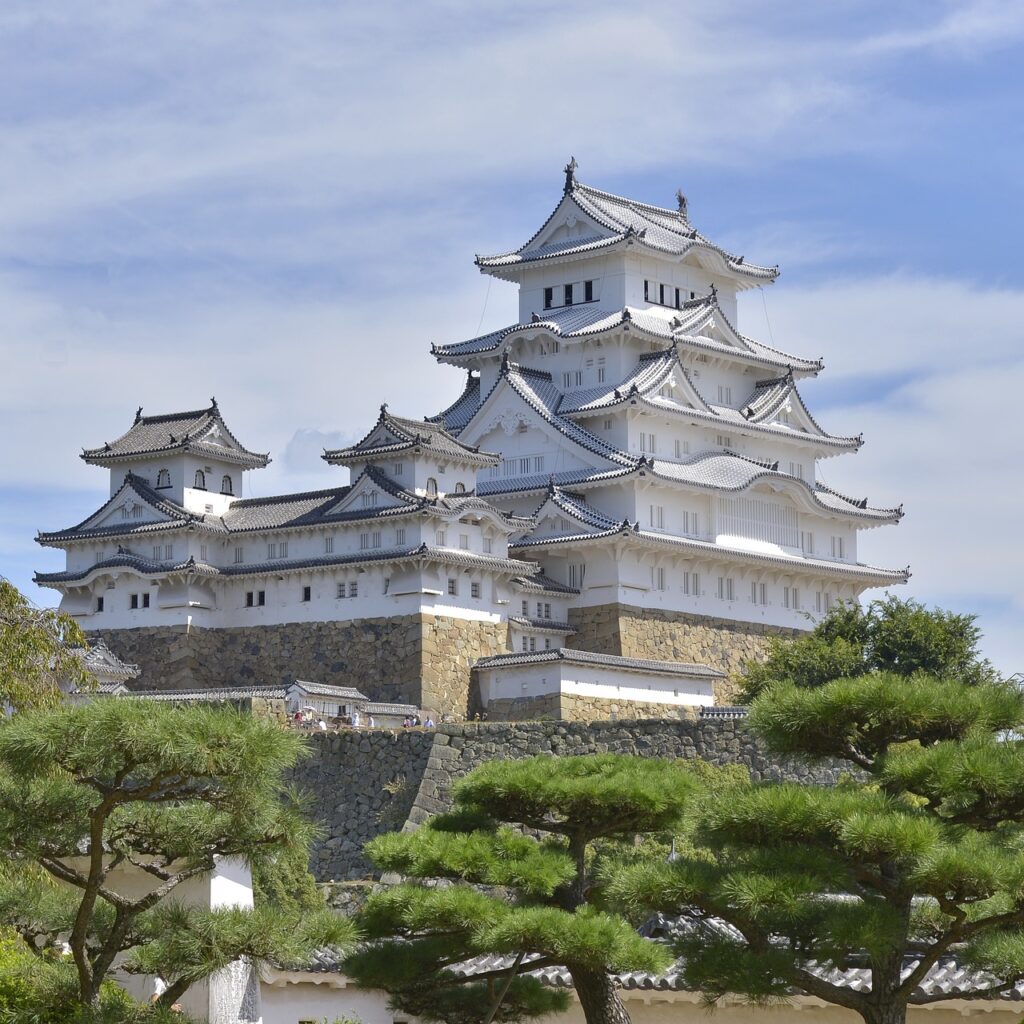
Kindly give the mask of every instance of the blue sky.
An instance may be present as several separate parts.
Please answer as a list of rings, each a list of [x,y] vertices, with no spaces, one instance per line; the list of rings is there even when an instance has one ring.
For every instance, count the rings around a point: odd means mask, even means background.
[[[33,532],[78,522],[102,501],[106,474],[79,461],[78,451],[122,433],[140,403],[150,412],[199,407],[213,394],[245,445],[273,453],[272,468],[254,475],[253,494],[331,485],[340,472],[318,462],[320,448],[361,434],[383,400],[408,416],[437,412],[459,391],[461,375],[430,360],[429,343],[458,340],[514,320],[514,288],[479,276],[472,255],[506,250],[527,238],[558,200],[565,160],[575,153],[581,181],[669,206],[681,186],[700,230],[756,261],[783,265],[777,285],[744,298],[741,328],[794,353],[826,357],[826,371],[805,393],[827,430],[866,434],[861,453],[822,464],[825,482],[881,504],[906,503],[902,526],[862,533],[861,557],[876,564],[913,566],[911,595],[980,616],[987,654],[1005,671],[1024,670],[1019,532],[1024,447],[1017,409],[1024,386],[1024,265],[1017,256],[1022,225],[1024,4],[991,0],[663,3],[426,2],[422,4],[187,0],[77,3],[9,0],[0,11],[0,417],[6,444],[0,470],[0,570],[42,603],[54,596],[31,585],[32,570],[58,568],[63,555],[34,545]]]

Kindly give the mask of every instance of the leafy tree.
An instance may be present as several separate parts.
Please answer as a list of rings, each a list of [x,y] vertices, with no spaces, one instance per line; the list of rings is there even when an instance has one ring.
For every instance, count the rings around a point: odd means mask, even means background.
[[[97,1008],[103,984],[119,955],[126,970],[160,974],[170,983],[159,1004],[170,1007],[193,984],[238,958],[295,960],[322,944],[347,944],[353,939],[352,923],[327,911],[263,903],[252,909],[188,907],[178,899],[182,884],[211,872],[220,857],[240,857],[264,876],[306,850],[313,831],[281,777],[304,751],[302,738],[267,719],[221,708],[182,708],[144,700],[112,699],[17,714],[0,728],[0,849],[8,859],[0,874],[0,922],[15,928],[41,957],[65,938],[70,946],[80,1006]],[[123,885],[126,870],[148,876],[149,892]]]
[[[991,665],[979,655],[980,630],[975,624],[976,616],[957,614],[938,609],[930,609],[916,601],[889,595],[864,607],[856,603],[841,603],[808,633],[796,639],[771,638],[766,662],[749,662],[740,681],[742,702],[748,703],[766,687],[782,680],[799,687],[819,686],[833,679],[853,677],[875,671],[887,672],[906,677],[920,671],[972,683],[997,679]]]
[[[34,606],[6,578],[0,577],[0,709],[5,704],[20,710],[54,703],[60,696],[60,683],[65,682],[87,689],[93,681],[72,649],[85,646],[85,637],[73,619],[52,609],[41,609]]]
[[[671,863],[634,864],[617,873],[609,887],[614,898],[685,917],[695,924],[678,943],[687,982],[713,1000],[730,991],[767,1001],[795,990],[853,1010],[869,1024],[903,1024],[908,1005],[938,1001],[919,987],[931,969],[951,956],[997,979],[957,998],[993,998],[1024,977],[1024,746],[1008,732],[1024,721],[1024,695],[1015,687],[969,671],[967,680],[881,670],[806,687],[787,679],[764,688],[751,706],[750,726],[776,754],[846,762],[852,777],[835,788],[775,782],[732,787],[726,800],[698,797],[687,810],[695,845]],[[922,620],[913,609],[886,620],[871,639],[891,665],[921,660],[920,637],[947,618]],[[870,970],[869,992],[839,985],[812,962],[844,969],[855,965]],[[937,657],[973,663],[973,640]],[[702,926],[706,919],[720,919],[730,928]]]
[[[361,984],[389,990],[394,1008],[428,1019],[464,1024],[487,1020],[513,1021],[553,1012],[567,1005],[564,993],[544,989],[536,979],[518,973],[561,964],[569,969],[586,1019],[591,1024],[629,1024],[610,975],[615,972],[664,969],[672,959],[663,947],[638,935],[626,918],[601,908],[602,884],[595,859],[598,843],[672,829],[696,783],[682,762],[600,755],[571,758],[540,757],[482,765],[455,785],[453,812],[435,817],[415,832],[380,835],[366,846],[377,867],[416,879],[372,895],[359,920],[366,934],[377,941],[348,958],[344,970]],[[513,965],[465,977],[455,969],[460,962],[486,953],[514,957]]]

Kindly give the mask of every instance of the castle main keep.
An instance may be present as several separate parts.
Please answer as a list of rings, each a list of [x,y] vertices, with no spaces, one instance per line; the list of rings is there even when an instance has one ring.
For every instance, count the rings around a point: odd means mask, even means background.
[[[806,630],[809,619],[871,588],[905,582],[907,571],[864,565],[856,554],[859,531],[898,522],[902,511],[846,496],[817,481],[818,461],[859,450],[863,439],[829,434],[804,405],[798,382],[822,371],[822,362],[776,350],[738,330],[737,294],[773,283],[778,272],[723,250],[695,229],[681,193],[674,208],[655,207],[579,183],[572,160],[556,207],[530,240],[514,251],[475,260],[480,271],[519,287],[519,319],[500,331],[431,348],[434,358],[463,372],[463,392],[445,410],[420,420],[396,415],[386,407],[358,444],[323,454],[328,467],[347,467],[351,481],[306,493],[247,498],[247,476],[270,461],[235,438],[216,401],[193,411],[136,416],[122,437],[81,453],[85,462],[110,470],[108,499],[78,526],[38,534],[39,543],[66,551],[66,568],[35,579],[61,592],[61,607],[124,659],[139,665],[144,688],[276,683],[297,677],[361,689],[375,699],[413,703],[436,715],[486,709],[490,717],[665,717],[728,699],[727,676],[764,649],[766,635]]]

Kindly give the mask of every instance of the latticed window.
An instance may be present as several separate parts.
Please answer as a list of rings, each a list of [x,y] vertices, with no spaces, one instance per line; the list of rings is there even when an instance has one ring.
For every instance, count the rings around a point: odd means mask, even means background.
[[[156,486],[158,488],[167,488],[171,486],[169,470],[165,468],[158,470]]]
[[[233,495],[233,483],[230,475],[225,475],[222,477],[221,488],[221,493],[227,495]]]
[[[194,487],[198,489],[206,489],[206,480],[204,470],[195,470]]]

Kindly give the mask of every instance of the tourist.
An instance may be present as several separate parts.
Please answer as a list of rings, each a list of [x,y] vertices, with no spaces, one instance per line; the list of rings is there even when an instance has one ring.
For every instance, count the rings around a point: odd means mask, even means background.
[[[402,725],[403,728],[410,728],[412,723],[409,716],[405,716]]]
[[[326,723],[322,717],[318,721],[318,729],[321,731],[327,731],[327,727]]]
[[[373,716],[369,714],[367,723],[369,728],[375,728],[375,720]]]
[[[425,724],[426,729],[433,729],[435,726],[435,724],[431,717],[427,717]]]
[[[352,724],[353,728],[358,729],[360,726],[360,713],[357,711],[353,711],[351,716],[352,720]]]

